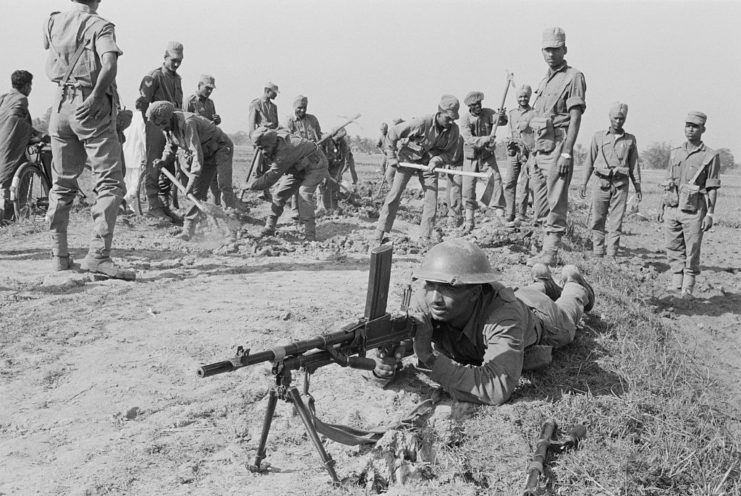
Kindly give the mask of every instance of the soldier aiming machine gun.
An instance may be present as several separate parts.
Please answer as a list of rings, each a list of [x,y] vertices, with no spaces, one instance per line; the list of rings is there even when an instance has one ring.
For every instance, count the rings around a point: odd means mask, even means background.
[[[334,461],[326,451],[319,437],[316,426],[318,421],[302,399],[298,389],[292,383],[291,371],[301,369],[305,372],[304,395],[308,394],[309,376],[319,368],[334,363],[347,367],[374,371],[375,361],[371,358],[366,358],[366,351],[374,349],[391,349],[401,342],[414,337],[415,329],[413,322],[406,313],[411,295],[411,288],[405,290],[402,305],[403,315],[392,317],[386,310],[389,289],[392,254],[392,245],[384,245],[374,249],[371,254],[369,279],[364,316],[357,322],[348,325],[339,331],[292,343],[254,354],[241,346],[237,349],[236,356],[228,360],[202,366],[198,371],[199,377],[206,377],[269,361],[273,363],[272,370],[274,384],[270,391],[260,439],[254,464],[249,467],[252,472],[264,471],[261,464],[266,455],[266,443],[278,398],[294,405],[334,484],[338,486],[339,480],[334,468]]]

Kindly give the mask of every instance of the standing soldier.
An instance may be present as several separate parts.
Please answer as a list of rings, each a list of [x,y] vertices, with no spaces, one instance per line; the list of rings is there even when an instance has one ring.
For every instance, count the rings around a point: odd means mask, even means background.
[[[96,200],[91,208],[93,231],[88,253],[81,265],[82,270],[103,274],[109,277],[130,280],[136,279],[134,272],[117,267],[110,258],[113,234],[118,211],[125,192],[120,144],[115,130],[117,94],[115,84],[118,58],[122,53],[115,40],[114,25],[97,15],[98,0],[75,0],[68,11],[52,13],[44,27],[43,38],[44,48],[49,51],[46,67],[47,75],[59,87],[51,113],[49,127],[53,156],[54,181],[50,194],[50,204],[47,216],[50,222],[53,266],[54,270],[69,270],[72,266],[67,241],[70,208],[79,189],[77,179],[88,162],[95,179]]]
[[[532,134],[529,134],[530,120],[533,115],[533,108],[528,104],[533,91],[529,85],[523,85],[517,91],[518,108],[511,110],[509,115],[510,139],[507,144],[508,166],[507,176],[504,182],[504,195],[506,206],[506,215],[507,227],[515,227],[518,222],[523,222],[527,220],[526,214],[529,194],[529,177],[527,169],[527,164],[530,153],[530,149],[533,145]],[[520,193],[521,199],[517,200],[517,185],[521,175],[524,179]],[[546,215],[546,212],[539,212],[535,211],[535,218]]]
[[[179,223],[181,219],[169,209],[169,193],[172,185],[165,175],[160,176],[160,169],[152,166],[152,162],[162,156],[166,141],[161,129],[146,120],[146,113],[150,104],[159,101],[167,101],[173,104],[176,109],[183,109],[183,94],[181,78],[177,71],[183,61],[183,46],[180,42],[170,41],[164,54],[164,63],[144,76],[139,89],[140,95],[136,102],[136,108],[141,111],[146,123],[146,151],[147,155],[146,172],[146,187],[149,206],[148,216],[155,218],[170,220],[174,223]],[[166,165],[171,172],[175,172],[174,163]]]
[[[451,95],[443,95],[438,106],[438,112],[398,124],[389,129],[386,147],[387,164],[396,171],[393,184],[385,199],[376,229],[375,242],[379,244],[383,243],[385,233],[391,232],[401,198],[407,184],[413,175],[418,177],[424,192],[424,205],[421,220],[419,242],[425,246],[430,243],[437,213],[438,176],[434,169],[451,163],[454,157],[460,134],[458,126],[454,121],[458,119],[460,104],[457,98]],[[399,167],[400,160],[428,166],[428,171],[420,171]]]
[[[270,81],[264,84],[264,91],[262,96],[251,101],[249,105],[249,117],[248,117],[250,133],[259,127],[264,127],[268,129],[275,129],[279,128],[278,113],[277,106],[273,101],[277,96],[279,92],[278,86]],[[253,174],[255,178],[260,177],[267,169],[269,164],[263,158],[262,162],[255,164],[255,169]],[[269,189],[264,189],[262,193],[261,198],[266,201],[273,201]],[[247,177],[248,184],[251,178]],[[252,160],[255,160],[260,157],[256,157]]]
[[[210,96],[215,88],[215,80],[213,76],[207,75],[202,75],[198,84],[197,91],[186,100],[184,111],[202,116],[217,126],[221,123],[221,119],[215,110],[215,105]],[[211,183],[209,188],[214,198],[214,204],[220,205],[223,196],[223,203],[229,209],[234,209],[236,206],[236,201],[232,185],[232,161],[221,161],[217,169],[216,174]]]
[[[292,134],[286,129],[275,130],[260,126],[252,134],[252,139],[256,147],[260,148],[264,154],[266,163],[271,164],[269,169],[261,176],[253,180],[247,187],[253,190],[266,190],[280,180],[272,201],[271,212],[260,235],[274,235],[278,219],[283,212],[285,205],[298,189],[299,195],[299,209],[300,221],[305,225],[305,240],[315,242],[316,236],[314,193],[318,185],[327,175],[327,159],[317,144]]]
[[[322,132],[317,118],[312,114],[307,114],[308,98],[302,95],[298,95],[293,102],[294,115],[289,117],[286,122],[285,126],[291,133],[313,142],[318,142],[321,138]],[[293,219],[299,219],[298,206],[298,192],[292,198]]]
[[[587,159],[585,177],[579,193],[581,198],[585,198],[587,186],[593,171],[598,180],[592,190],[592,200],[591,225],[594,256],[601,257],[605,256],[605,228],[607,223],[607,256],[613,259],[617,257],[623,219],[626,208],[630,179],[634,186],[638,200],[642,199],[637,145],[635,136],[624,131],[623,127],[627,117],[628,105],[616,101],[609,110],[610,127],[606,130],[597,132],[593,137]]]
[[[465,97],[464,102],[468,107],[469,111],[461,120],[461,135],[464,140],[464,161],[463,170],[477,172],[486,172],[491,169],[494,175],[495,189],[491,203],[498,215],[503,214],[505,203],[502,192],[502,183],[494,152],[494,137],[490,136],[496,122],[500,125],[504,125],[508,122],[503,108],[498,111],[481,106],[485,95],[478,91],[472,91]],[[470,177],[463,177],[463,196],[465,204],[465,222],[464,233],[469,233],[475,228],[475,211],[478,205],[476,199],[476,178]]]
[[[0,96],[0,226],[5,223],[6,213],[12,212],[13,208],[10,200],[9,189],[15,172],[25,159],[27,146],[33,137],[39,134],[32,128],[32,121],[28,108],[28,97],[31,93],[33,76],[30,72],[23,70],[17,70],[12,73],[11,77],[12,91]]]
[[[700,256],[703,233],[713,227],[717,195],[717,191],[720,186],[720,162],[718,153],[705,145],[702,140],[707,118],[705,113],[693,111],[688,113],[685,124],[685,134],[687,141],[682,146],[672,149],[666,176],[665,193],[658,221],[664,220],[667,255],[672,276],[668,290],[673,291],[680,291],[683,297],[691,298],[695,283],[695,278],[700,272]]]
[[[545,237],[542,251],[537,255],[528,259],[527,264],[543,263],[547,265],[555,264],[562,237],[567,228],[568,190],[573,172],[573,150],[579,131],[582,115],[586,108],[585,98],[586,86],[584,75],[576,69],[568,65],[565,58],[567,52],[565,31],[558,27],[545,29],[542,39],[542,54],[549,68],[537,91],[537,95],[534,105],[534,114],[530,122],[534,143],[531,176],[536,211],[544,210],[546,203],[549,210],[545,228]]]
[[[329,179],[325,179],[319,186],[322,198],[323,207],[317,213],[318,216],[327,213],[331,214],[338,206],[339,187],[338,184],[342,179],[342,174],[346,169],[350,169],[353,182],[353,187],[356,187],[358,179],[354,166],[354,158],[350,147],[346,140],[346,130],[343,128],[333,134],[332,137],[326,140],[322,144],[322,148],[327,159],[328,163],[328,174],[335,182]]]
[[[459,228],[463,223],[463,216],[462,209],[463,197],[462,192],[463,176],[447,174],[446,177],[447,184],[448,216],[448,228]],[[455,154],[449,168],[454,169],[459,171],[463,169],[464,159],[464,140],[462,136],[459,136]]]

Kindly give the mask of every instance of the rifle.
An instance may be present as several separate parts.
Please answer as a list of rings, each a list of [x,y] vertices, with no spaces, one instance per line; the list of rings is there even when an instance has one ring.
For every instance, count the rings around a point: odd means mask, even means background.
[[[582,423],[572,429],[563,441],[557,443],[554,439],[554,435],[557,427],[555,420],[549,419],[543,425],[540,436],[537,443],[535,452],[528,467],[528,475],[524,491],[522,496],[536,496],[539,476],[543,473],[548,451],[554,451],[563,452],[572,448],[577,449],[580,440],[586,436],[586,428]]]
[[[243,367],[265,362],[272,362],[272,374],[275,382],[270,390],[260,439],[254,463],[248,468],[253,472],[264,472],[261,464],[266,456],[266,443],[278,398],[294,405],[334,485],[340,485],[334,466],[334,461],[326,451],[319,437],[317,426],[328,426],[316,419],[312,410],[306,406],[296,386],[291,384],[291,371],[303,369],[305,375],[303,395],[308,395],[309,378],[318,368],[334,363],[341,366],[374,371],[376,364],[372,358],[366,358],[367,351],[377,348],[391,349],[403,341],[414,338],[415,326],[406,313],[411,293],[410,289],[405,290],[402,303],[403,315],[391,316],[386,310],[389,288],[392,257],[392,245],[383,245],[371,251],[369,279],[365,311],[363,317],[338,331],[252,354],[249,349],[239,346],[233,358],[203,366],[197,370],[201,378],[236,370]]]

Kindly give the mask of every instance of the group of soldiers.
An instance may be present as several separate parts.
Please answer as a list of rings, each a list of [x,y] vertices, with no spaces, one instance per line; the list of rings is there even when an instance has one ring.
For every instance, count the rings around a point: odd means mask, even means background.
[[[413,345],[419,360],[431,369],[433,377],[458,399],[496,405],[508,399],[532,351],[546,350],[535,365],[550,362],[550,347],[567,345],[574,337],[579,318],[595,304],[595,292],[575,265],[562,268],[563,285],[556,284],[550,272],[567,229],[568,190],[572,179],[574,147],[586,107],[584,74],[566,63],[566,37],[562,28],[549,28],[542,35],[542,54],[549,70],[534,94],[527,85],[517,89],[518,108],[508,113],[483,107],[484,94],[471,91],[464,100],[469,112],[458,123],[460,104],[455,96],[443,95],[435,112],[381,129],[388,131],[380,142],[385,154],[386,177],[392,184],[383,204],[374,239],[380,245],[391,232],[402,194],[412,176],[419,177],[424,193],[420,240],[430,244],[437,211],[438,171],[451,166],[475,173],[489,170],[502,185],[492,198],[510,228],[526,220],[527,198],[517,200],[517,180],[524,168],[528,179],[519,183],[532,190],[533,220],[544,226],[543,250],[529,260],[535,285],[514,291],[499,283],[485,253],[469,241],[455,239],[432,246],[414,276],[425,284],[412,306],[420,324]],[[58,87],[49,125],[54,176],[48,213],[54,270],[72,269],[67,240],[70,207],[78,188],[77,179],[87,162],[94,172],[96,199],[92,206],[93,232],[81,269],[131,281],[135,274],[116,265],[110,257],[114,228],[124,192],[121,146],[116,126],[119,105],[115,79],[120,51],[112,24],[97,14],[99,0],[73,0],[70,10],[50,15],[42,37],[48,53],[47,75]],[[173,42],[166,48],[163,65],[144,76],[136,106],[146,117],[147,163],[147,192],[153,217],[177,221],[166,200],[168,184],[160,176],[161,168],[173,170],[177,155],[188,183],[183,188],[204,200],[210,189],[228,210],[240,208],[232,183],[233,143],[223,131],[210,95],[215,86],[214,77],[202,76],[196,94],[184,101],[178,68],[183,60],[183,45]],[[321,185],[324,211],[335,209],[341,173],[348,168],[356,184],[353,159],[342,129],[323,135],[317,118],[307,112],[308,98],[299,95],[293,102],[294,113],[282,127],[277,121],[277,85],[267,82],[262,96],[250,103],[251,135],[256,151],[247,189],[261,191],[272,207],[262,234],[272,235],[284,208],[293,197],[308,241],[316,237],[314,193]],[[671,270],[670,289],[691,296],[697,274],[703,233],[712,227],[720,172],[718,155],[702,142],[707,116],[691,111],[685,120],[686,143],[671,152],[660,216],[664,223]],[[591,228],[594,256],[617,256],[629,182],[641,196],[636,138],[624,130],[629,106],[617,102],[608,111],[610,126],[592,137],[580,194],[584,198],[591,176],[597,176],[592,188]],[[30,123],[26,98],[30,92],[30,76],[13,74],[13,92],[0,98],[0,130],[10,127],[14,118]],[[476,208],[475,178],[466,177],[449,189],[460,193],[454,225],[462,222],[464,234],[474,229]],[[509,122],[508,167],[503,182],[494,155],[494,129]],[[393,353],[378,358],[377,376],[393,375],[398,357]],[[200,215],[195,207],[185,214],[182,239],[190,239]],[[4,167],[14,159],[5,140],[0,140]]]

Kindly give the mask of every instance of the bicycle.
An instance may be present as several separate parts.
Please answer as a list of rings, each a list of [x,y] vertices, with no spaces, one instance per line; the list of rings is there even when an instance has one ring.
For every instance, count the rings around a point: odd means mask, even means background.
[[[51,147],[43,142],[28,144],[26,151],[26,161],[20,165],[14,174],[10,188],[10,197],[13,204],[15,221],[27,220],[45,216],[49,206],[49,192],[52,186],[51,164],[52,162]]]

